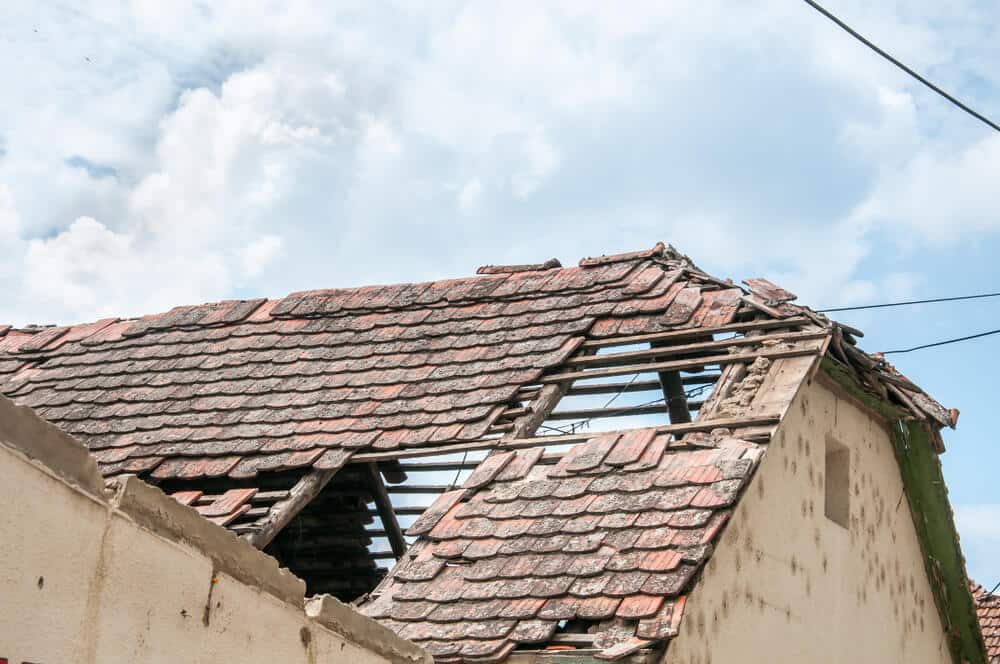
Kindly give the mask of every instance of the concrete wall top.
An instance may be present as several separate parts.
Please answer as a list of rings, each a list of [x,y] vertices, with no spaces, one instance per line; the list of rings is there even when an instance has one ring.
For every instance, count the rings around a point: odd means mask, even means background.
[[[43,492],[47,482],[57,481],[102,513],[134,523],[140,536],[145,533],[187,548],[207,558],[213,571],[227,576],[248,587],[267,593],[321,629],[327,628],[366,649],[394,662],[431,662],[432,658],[423,650],[332,597],[322,596],[305,602],[305,582],[278,566],[277,561],[222,527],[217,526],[156,488],[133,476],[116,477],[107,487],[94,461],[84,446],[70,436],[40,418],[28,408],[18,406],[0,396],[0,451],[19,457],[50,479],[27,484]],[[12,523],[12,528],[29,528],[30,524]]]

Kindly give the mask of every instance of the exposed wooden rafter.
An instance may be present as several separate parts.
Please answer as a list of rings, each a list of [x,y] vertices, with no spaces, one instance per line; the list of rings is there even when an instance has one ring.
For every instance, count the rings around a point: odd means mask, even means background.
[[[809,346],[778,350],[767,350],[756,352],[712,355],[691,359],[608,367],[590,370],[552,374],[541,379],[542,383],[557,383],[570,380],[627,375],[639,373],[656,372],[676,370],[680,371],[708,366],[752,362],[759,357],[777,359],[817,354],[817,349]]]
[[[396,513],[390,499],[376,462],[370,462],[366,466],[374,500],[378,514],[395,557],[398,561],[405,553],[407,546],[402,530],[396,517]]]
[[[586,432],[573,434],[532,437],[517,439],[486,439],[448,446],[449,453],[482,450],[507,450],[578,443],[586,441],[594,437],[595,433]],[[669,433],[677,435],[694,432],[706,432],[718,428],[734,428],[769,426],[777,423],[780,419],[778,415],[761,415],[750,417],[739,417],[698,420],[690,423],[665,425],[653,428],[659,433]],[[390,459],[410,458],[441,455],[441,449],[429,449],[414,448],[388,452],[363,453],[355,455],[354,460],[358,462],[366,462]]]
[[[597,349],[606,347],[644,343],[655,341],[668,341],[672,342],[702,338],[711,335],[732,332],[745,332],[751,330],[759,330],[781,328],[795,328],[814,323],[809,318],[801,317],[789,317],[791,318],[759,320],[702,328],[691,328],[633,335],[628,335],[587,340],[580,346],[581,350],[588,349]]]
[[[258,528],[244,536],[250,544],[259,549],[264,549],[298,513],[308,505],[323,489],[347,460],[350,454],[344,456],[343,463],[335,468],[311,471],[302,477],[290,490],[287,498],[276,504]]]
[[[830,335],[829,330],[810,330],[810,331],[779,333],[769,335],[740,337],[687,344],[671,344],[664,340],[653,341],[653,348],[641,350],[588,356],[574,358],[566,362],[566,366],[585,367],[598,367],[616,365],[639,360],[652,360],[725,350],[733,347],[748,346],[784,341],[789,343],[824,338]]]

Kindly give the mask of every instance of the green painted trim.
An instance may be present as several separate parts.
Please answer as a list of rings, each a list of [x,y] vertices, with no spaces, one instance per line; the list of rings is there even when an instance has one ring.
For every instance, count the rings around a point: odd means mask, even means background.
[[[823,371],[854,397],[887,418],[891,426],[893,443],[911,513],[924,557],[925,566],[938,610],[949,636],[949,645],[955,664],[986,664],[987,658],[972,597],[969,590],[966,570],[939,460],[932,447],[927,425],[906,415],[903,411],[866,391],[848,370],[828,357],[821,362]]]

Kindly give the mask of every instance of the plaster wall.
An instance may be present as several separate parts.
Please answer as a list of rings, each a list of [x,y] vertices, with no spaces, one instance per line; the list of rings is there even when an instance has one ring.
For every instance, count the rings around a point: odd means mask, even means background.
[[[859,405],[821,373],[799,389],[703,574],[688,600],[678,637],[671,642],[663,659],[665,664],[777,663],[808,662],[813,664],[874,663],[941,664],[951,661],[945,634],[935,605],[886,423]],[[825,516],[825,456],[828,439],[849,449],[849,520],[846,528]]]
[[[278,567],[272,559],[134,477],[122,482],[112,491],[107,491],[91,459],[75,440],[37,419],[32,413],[0,398],[0,593],[0,662],[40,664],[142,662],[267,662],[309,663],[350,661],[354,664],[431,663],[427,653],[330,597],[305,601],[303,582]]]

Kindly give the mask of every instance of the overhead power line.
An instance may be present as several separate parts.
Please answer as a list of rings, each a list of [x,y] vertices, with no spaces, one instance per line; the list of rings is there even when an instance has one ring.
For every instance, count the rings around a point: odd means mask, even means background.
[[[907,353],[919,350],[951,344],[955,343],[984,337],[997,334],[1000,334],[1000,329],[998,329],[971,335],[947,340],[916,346],[911,348],[896,350],[886,351],[882,354],[896,354]]]
[[[824,313],[873,309],[942,302],[969,300],[985,298],[1000,297],[1000,292],[989,293],[949,297],[935,298],[929,299],[867,305],[841,307],[820,309],[816,310]]]
[[[996,131],[1000,132],[1000,125],[987,118],[925,78],[860,34],[822,6],[813,0],[802,0],[872,50],[921,83],[967,113]]]

